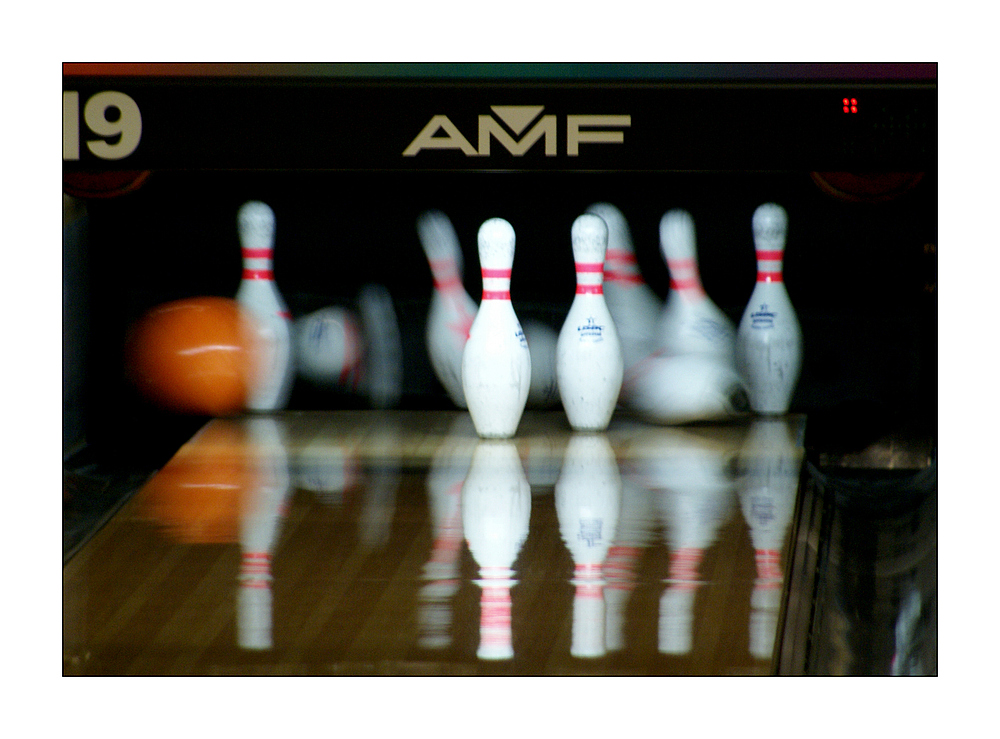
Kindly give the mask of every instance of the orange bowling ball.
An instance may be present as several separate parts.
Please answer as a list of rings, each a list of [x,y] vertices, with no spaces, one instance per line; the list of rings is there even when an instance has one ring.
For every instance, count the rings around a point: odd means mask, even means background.
[[[254,371],[257,346],[255,319],[234,300],[217,297],[200,297],[167,303],[151,310],[136,323],[127,342],[126,357],[128,376],[144,396],[166,409],[180,413],[216,416],[229,415],[243,411],[255,380]]]

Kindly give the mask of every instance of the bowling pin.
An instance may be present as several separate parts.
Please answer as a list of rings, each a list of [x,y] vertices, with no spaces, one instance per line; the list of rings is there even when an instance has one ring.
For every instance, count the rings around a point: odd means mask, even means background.
[[[272,647],[271,563],[281,524],[286,514],[287,500],[292,488],[288,456],[281,428],[274,419],[265,417],[248,418],[249,457],[254,467],[253,483],[241,515],[240,528],[241,561],[237,604],[238,614],[238,643],[241,648],[249,650],[266,650]]]
[[[663,307],[659,297],[645,281],[639,269],[627,220],[618,208],[608,203],[595,203],[587,208],[586,212],[595,214],[604,220],[608,228],[608,242],[605,260],[603,289],[605,300],[619,335],[623,351],[623,360],[626,371],[656,351],[656,333]]]
[[[571,237],[577,280],[576,294],[559,335],[556,364],[559,393],[571,427],[577,431],[603,431],[607,429],[621,390],[623,377],[623,361],[622,348],[615,325],[603,296],[603,281],[604,263],[608,240],[608,229],[601,218],[593,214],[583,214],[572,224]]]
[[[558,337],[557,333],[547,325],[535,320],[526,320],[523,325],[531,359],[531,378],[527,403],[528,407],[539,409],[551,408],[559,402],[558,387],[556,373],[556,348]]]
[[[527,340],[512,306],[509,292],[516,236],[511,225],[503,219],[493,218],[483,223],[478,232],[478,244],[483,284],[482,301],[471,327],[462,358],[462,383],[468,408],[478,434],[484,438],[511,438],[515,433],[526,405],[531,379],[531,363]]]
[[[240,207],[237,220],[243,265],[242,279],[235,298],[257,318],[260,335],[258,370],[255,386],[246,406],[251,410],[265,411],[283,409],[287,403],[295,375],[291,337],[291,315],[276,285],[273,275],[273,257],[275,218],[272,209],[263,202],[251,201]]]
[[[462,355],[477,309],[476,304],[466,291],[462,282],[463,258],[458,238],[450,221],[444,213],[435,210],[423,213],[417,220],[418,236],[432,272],[434,285],[427,321],[425,338],[430,360],[436,375],[455,405],[463,409],[467,407],[462,382]]]
[[[783,281],[783,257],[787,228],[787,214],[778,204],[768,203],[757,208],[753,216],[753,231],[757,262],[756,284],[739,326],[737,338],[737,360],[739,372],[746,382],[753,411],[764,414],[781,414],[787,412],[799,377],[802,354],[802,338],[801,329]]]
[[[361,378],[364,354],[360,328],[357,317],[347,310],[336,306],[329,306],[296,319],[293,325],[295,362],[298,373],[307,380],[325,388],[339,388],[355,391]]]
[[[462,525],[468,547],[479,568],[480,579],[475,582],[481,587],[480,614],[480,642],[477,653],[481,660],[510,659],[514,655],[511,626],[511,589],[515,584],[513,566],[527,537],[531,505],[530,489],[513,442],[506,440],[482,440],[477,443],[462,491],[461,504]]]
[[[562,470],[555,486],[555,502],[561,535],[574,560],[574,596],[571,656],[586,658],[599,657],[606,653],[605,636],[605,615],[603,565],[615,536],[622,495],[622,482],[612,447],[604,434],[577,434],[572,435],[566,449]]]
[[[666,213],[660,221],[660,238],[661,250],[670,274],[670,289],[659,325],[660,348],[666,356],[693,354],[717,359],[726,366],[733,367],[735,359],[735,327],[730,319],[707,295],[702,284],[697,256],[694,220],[685,210],[675,209]]]
[[[672,356],[654,356],[646,359],[631,370],[624,383],[628,390],[628,405],[639,412],[649,421],[665,424],[681,424],[695,421],[722,420],[739,416],[749,412],[749,402],[745,384],[733,367],[714,358],[695,354]]]
[[[768,659],[772,656],[782,592],[781,552],[794,512],[795,501],[804,451],[799,434],[785,418],[764,418],[754,419],[740,454],[740,483],[739,496],[742,512],[749,527],[754,548],[757,574],[752,594],[749,630],[751,654],[758,659]]]
[[[398,322],[390,293],[385,286],[377,284],[364,285],[359,294],[358,303],[365,345],[364,368],[361,384],[373,408],[382,409],[394,407],[402,396],[403,373],[402,342]]]

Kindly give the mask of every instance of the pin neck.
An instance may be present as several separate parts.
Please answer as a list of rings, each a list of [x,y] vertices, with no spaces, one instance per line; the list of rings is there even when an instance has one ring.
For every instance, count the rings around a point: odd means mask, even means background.
[[[273,280],[272,260],[273,256],[273,249],[268,247],[257,248],[243,247],[241,251],[243,264],[243,280]]]
[[[778,283],[783,283],[783,250],[769,250],[759,249],[756,251],[757,263],[757,282]]]
[[[455,258],[447,257],[448,258],[433,259],[429,260],[430,267],[433,275],[435,289],[445,292],[453,291],[463,286],[461,279],[458,273],[457,264]]]
[[[644,280],[639,272],[638,265],[635,255],[631,251],[616,249],[608,249],[604,267],[604,278],[606,282],[626,284],[644,284]]]
[[[482,268],[483,289],[482,300],[497,300],[510,301],[510,295],[509,291],[511,274],[511,269],[484,268]]]
[[[688,257],[684,258],[670,258],[666,260],[670,277],[670,288],[676,291],[686,298],[691,299],[699,299],[705,296],[705,292],[700,279],[697,262],[694,258]]]
[[[577,285],[576,294],[590,294],[603,295],[604,262],[576,262],[576,271]]]

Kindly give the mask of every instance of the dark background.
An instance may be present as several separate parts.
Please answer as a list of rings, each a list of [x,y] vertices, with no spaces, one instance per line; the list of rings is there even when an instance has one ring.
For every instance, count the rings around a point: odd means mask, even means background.
[[[572,221],[596,200],[614,203],[628,219],[642,275],[663,299],[670,280],[658,243],[658,221],[670,208],[685,208],[694,215],[702,279],[708,294],[737,325],[754,286],[756,266],[750,225],[754,208],[769,200],[783,205],[790,216],[784,277],[804,333],[804,365],[791,410],[809,414],[809,443],[827,448],[858,449],[889,431],[937,435],[937,265],[936,93],[932,84],[860,82],[670,85],[575,80],[562,84],[325,82],[230,80],[64,79],[64,89],[80,90],[82,101],[96,89],[124,89],[143,109],[143,141],[135,155],[119,163],[84,160],[63,166],[68,182],[79,170],[144,168],[149,174],[135,190],[113,197],[85,197],[88,218],[67,228],[64,240],[64,453],[84,442],[94,452],[156,465],[205,420],[168,416],[144,403],[126,382],[122,351],[127,328],[151,306],[202,294],[234,297],[242,271],[235,213],[246,199],[264,200],[276,212],[275,279],[295,318],[331,304],[355,310],[359,288],[369,282],[384,284],[392,295],[404,344],[404,408],[451,408],[430,366],[423,337],[433,282],[414,225],[423,209],[439,208],[451,218],[465,253],[465,287],[477,303],[481,288],[475,239],[479,224],[495,215],[509,220],[518,235],[510,295],[519,319],[539,318],[558,330],[573,298],[575,279],[569,236]],[[475,135],[475,114],[489,113],[489,104],[543,104],[562,121],[567,113],[633,113],[627,147],[585,144],[593,158],[542,157],[540,144],[516,160],[497,145],[488,162],[453,152],[432,152],[404,162],[398,153],[433,114],[448,113],[469,138]],[[828,193],[810,173],[839,168],[878,181],[880,172],[920,172],[918,184],[890,197],[857,201]],[[316,389],[299,379],[289,405],[292,410],[364,407],[363,398]],[[845,91],[860,91],[861,113],[844,117],[835,103]],[[400,139],[389,154],[374,145],[391,131]],[[366,121],[375,133],[352,136],[351,120]],[[374,157],[372,167],[361,167],[367,151]],[[391,122],[405,112],[406,125]]]

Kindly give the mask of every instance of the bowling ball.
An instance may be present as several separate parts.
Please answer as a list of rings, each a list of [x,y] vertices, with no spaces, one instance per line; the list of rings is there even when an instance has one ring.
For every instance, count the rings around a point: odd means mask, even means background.
[[[126,342],[127,375],[143,395],[165,409],[179,413],[215,416],[231,415],[243,411],[254,382],[258,343],[255,319],[234,300],[217,297],[202,297],[181,300],[158,306],[147,313],[134,325]]]
[[[238,540],[240,519],[253,478],[253,468],[249,460],[244,432],[238,424],[224,419],[217,419],[207,426],[178,452],[136,495],[140,517],[154,522],[173,541],[192,544],[234,543]]]

